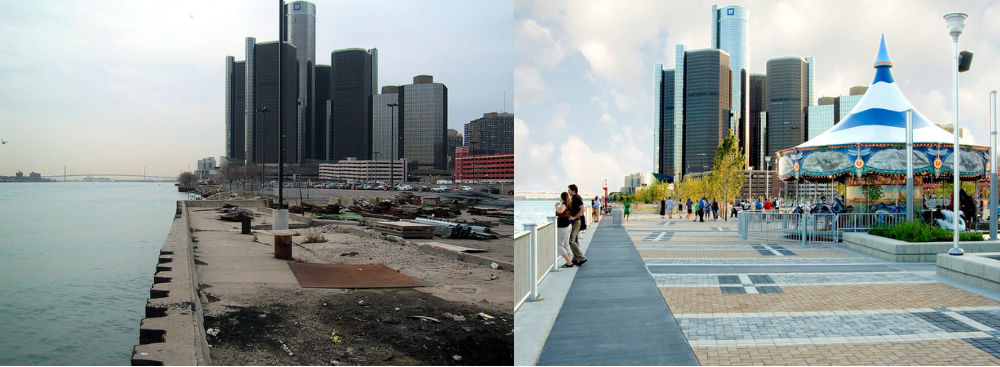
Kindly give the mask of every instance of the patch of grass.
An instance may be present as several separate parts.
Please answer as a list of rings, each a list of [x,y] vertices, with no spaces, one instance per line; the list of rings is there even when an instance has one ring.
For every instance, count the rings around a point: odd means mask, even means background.
[[[892,224],[887,223],[877,224],[867,233],[874,235],[909,242],[944,242],[953,240],[953,232],[939,227],[933,227],[919,221],[904,221]],[[982,234],[974,232],[961,232],[959,235],[959,241],[984,241]]]

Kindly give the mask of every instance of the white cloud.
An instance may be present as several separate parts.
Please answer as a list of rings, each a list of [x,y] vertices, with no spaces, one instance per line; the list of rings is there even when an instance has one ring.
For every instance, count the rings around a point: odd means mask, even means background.
[[[566,119],[570,113],[570,109],[569,104],[564,102],[557,105],[553,112],[552,118],[548,126],[548,131],[551,133],[557,133],[566,128]]]
[[[536,68],[532,66],[523,64],[516,67],[514,71],[515,91],[515,111],[518,105],[523,104],[532,104],[541,101],[544,96],[547,87],[541,76]]]
[[[561,62],[565,56],[564,46],[554,39],[551,30],[538,24],[535,20],[528,19],[518,21],[516,27],[516,34],[515,51],[523,59],[529,59],[535,67],[542,69],[550,69]]]
[[[558,173],[553,172],[554,168],[551,164],[552,160],[551,156],[554,150],[554,144],[548,143],[540,145],[533,142],[530,136],[530,129],[527,123],[519,117],[515,117],[515,180],[518,191],[540,191],[553,190],[560,182],[554,179]]]

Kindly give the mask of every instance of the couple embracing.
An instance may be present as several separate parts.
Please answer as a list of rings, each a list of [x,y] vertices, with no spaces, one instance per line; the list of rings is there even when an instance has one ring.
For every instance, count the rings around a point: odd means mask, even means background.
[[[560,202],[556,204],[558,254],[564,258],[566,262],[562,267],[565,268],[570,268],[574,266],[582,266],[588,259],[584,255],[579,246],[578,238],[585,219],[585,209],[582,197],[579,195],[577,186],[574,184],[568,185],[568,192],[561,192]]]

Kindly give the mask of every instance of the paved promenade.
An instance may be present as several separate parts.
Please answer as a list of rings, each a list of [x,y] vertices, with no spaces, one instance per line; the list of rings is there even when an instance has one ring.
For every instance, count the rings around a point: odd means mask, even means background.
[[[590,261],[577,270],[564,299],[555,319],[535,361],[516,360],[527,364],[634,365],[665,364],[738,365],[1000,365],[1000,294],[970,287],[936,275],[934,263],[905,264],[889,262],[830,244],[811,244],[804,246],[788,242],[742,241],[736,234],[735,220],[698,223],[683,219],[660,219],[659,215],[636,214],[622,228],[603,223],[593,233],[587,255]]]

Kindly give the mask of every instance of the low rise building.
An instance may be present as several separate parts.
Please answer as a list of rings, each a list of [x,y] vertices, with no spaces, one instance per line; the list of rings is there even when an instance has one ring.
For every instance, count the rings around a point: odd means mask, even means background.
[[[465,183],[490,183],[513,182],[514,178],[514,157],[513,153],[507,154],[493,154],[471,155],[468,147],[456,147],[455,152],[456,161],[455,166],[455,181]]]
[[[399,159],[394,161],[384,160],[358,160],[352,157],[334,163],[325,163],[319,164],[319,178],[322,180],[344,182],[373,182],[377,181],[390,182],[403,182],[405,177],[407,177],[407,168],[406,159]],[[392,179],[389,178],[391,173]]]

